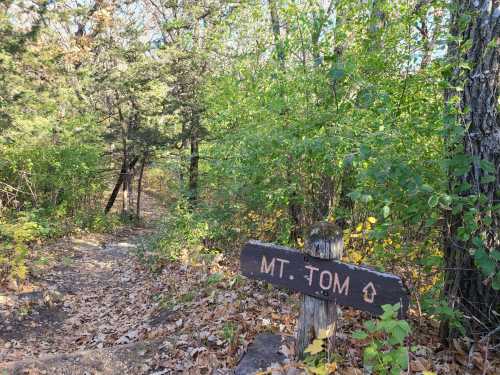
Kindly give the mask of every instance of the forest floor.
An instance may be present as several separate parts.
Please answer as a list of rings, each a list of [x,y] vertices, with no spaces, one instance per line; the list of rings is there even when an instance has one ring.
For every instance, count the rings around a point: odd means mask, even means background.
[[[168,262],[156,273],[139,256],[143,238],[154,231],[152,223],[162,214],[158,203],[150,197],[145,200],[145,226],[123,228],[116,233],[103,235],[89,234],[61,239],[36,250],[36,259],[29,283],[17,291],[0,292],[0,374],[93,374],[229,374],[239,362],[248,345],[259,332],[279,332],[285,339],[293,336],[299,296],[263,284],[243,279],[238,273],[237,251],[232,255],[192,258],[187,262]],[[458,346],[452,352],[439,349],[434,327],[423,325],[414,333],[412,345],[417,347],[411,359],[412,373],[421,374],[425,369],[449,374],[464,374],[467,365],[471,374],[500,374],[498,364],[485,357],[481,350],[467,351]],[[362,344],[350,338],[350,333],[361,326],[364,314],[345,308],[337,337],[339,374],[361,375]],[[299,374],[290,364],[271,374]],[[284,339],[281,351],[289,357],[293,357],[293,350]]]

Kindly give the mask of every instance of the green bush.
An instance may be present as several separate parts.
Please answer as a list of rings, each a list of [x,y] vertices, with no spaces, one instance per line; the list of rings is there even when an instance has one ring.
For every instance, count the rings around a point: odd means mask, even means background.
[[[0,181],[13,196],[15,193],[15,201],[10,208],[18,210],[41,209],[51,209],[53,214],[58,217],[63,217],[73,213],[77,210],[92,204],[103,189],[104,180],[96,177],[100,175],[99,171],[102,162],[99,149],[94,146],[81,144],[49,145],[35,145],[20,147],[8,147],[3,150],[3,157],[0,163]]]
[[[27,243],[37,237],[41,228],[36,222],[24,220],[21,220],[13,224],[5,222],[0,222],[0,284],[9,279],[25,279],[27,270],[25,263],[25,259],[28,253]]]
[[[404,320],[398,320],[397,317],[401,307],[399,303],[394,305],[382,305],[384,312],[377,321],[366,321],[364,324],[364,330],[358,330],[353,333],[353,338],[360,340],[369,340],[368,346],[364,349],[363,360],[365,368],[377,375],[400,375],[402,371],[407,369],[409,364],[409,352],[407,347],[405,347],[405,341],[411,330],[409,324]]]
[[[96,146],[69,143],[64,145],[54,144],[7,145],[1,149],[2,155],[0,162],[0,202],[4,205],[0,218],[0,284],[11,278],[24,279],[27,273],[25,258],[29,255],[29,246],[32,241],[62,236],[76,226],[98,231],[108,231],[115,226],[116,217],[105,217],[100,212],[100,194],[104,187],[104,179],[98,178],[101,161],[100,152]]]

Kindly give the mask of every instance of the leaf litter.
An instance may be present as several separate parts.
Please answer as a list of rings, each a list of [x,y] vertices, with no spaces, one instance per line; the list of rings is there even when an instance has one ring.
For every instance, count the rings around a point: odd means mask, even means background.
[[[1,292],[0,297],[0,368],[19,361],[51,355],[111,349],[145,342],[154,343],[154,350],[139,349],[134,360],[140,364],[139,374],[229,374],[235,367],[256,335],[263,332],[280,333],[284,338],[281,352],[289,359],[283,364],[275,364],[263,372],[271,374],[303,374],[303,366],[293,361],[295,352],[292,344],[299,303],[299,296],[256,281],[247,280],[238,275],[238,260],[236,255],[217,256],[210,262],[167,262],[159,272],[153,273],[136,256],[136,243],[141,237],[150,233],[150,229],[136,228],[123,230],[116,235],[102,235],[90,234],[76,238],[66,238],[36,250],[38,255],[52,260],[34,271],[29,284],[21,290]],[[417,374],[432,371],[442,374],[462,374],[466,368],[470,374],[500,374],[498,358],[488,357],[485,345],[468,348],[458,339],[451,350],[444,350],[439,344],[435,327],[430,324],[420,324],[412,336],[414,351],[410,359],[410,372]],[[354,375],[361,374],[363,344],[351,338],[351,332],[361,327],[363,320],[369,318],[368,314],[348,309],[343,309],[337,332],[336,366],[330,366],[340,374]]]

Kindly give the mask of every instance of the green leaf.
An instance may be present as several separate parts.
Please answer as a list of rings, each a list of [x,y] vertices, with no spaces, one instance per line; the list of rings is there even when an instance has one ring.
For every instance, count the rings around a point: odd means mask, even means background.
[[[363,340],[367,338],[368,336],[369,335],[365,332],[360,330],[357,330],[353,332],[352,335],[353,338],[359,340]]]
[[[457,235],[460,240],[463,241],[468,241],[470,237],[470,235],[467,229],[463,227],[459,227],[457,231]]]
[[[497,261],[500,261],[500,250],[493,250],[490,254],[491,257]]]
[[[431,186],[427,184],[423,184],[421,187],[421,190],[425,192],[430,193],[434,191],[434,190]]]
[[[389,206],[385,205],[387,206],[384,206],[382,210],[383,214],[383,217],[386,218],[390,215],[390,210]]]
[[[373,199],[372,195],[368,194],[363,194],[361,197],[361,202],[366,203],[368,203],[373,200]]]
[[[330,78],[334,81],[339,81],[343,79],[346,75],[346,73],[344,69],[336,68],[331,68],[329,72]]]
[[[494,174],[495,172],[495,167],[493,163],[488,160],[484,159],[483,159],[478,163],[480,163],[480,167],[487,173],[491,173]]]
[[[496,181],[496,177],[493,175],[486,175],[482,177],[481,178],[481,182],[482,184],[491,183]]]
[[[410,327],[406,321],[398,321],[394,326],[390,333],[391,333],[392,336],[390,340],[389,340],[392,345],[398,344],[402,344],[408,335],[410,331]]]
[[[372,344],[373,345],[368,346],[364,351],[364,357],[368,362],[372,359],[377,357],[378,353],[376,346]]]
[[[439,199],[437,195],[433,195],[428,199],[428,203],[429,207],[433,208],[434,207],[438,204]]]
[[[360,146],[360,154],[361,158],[366,160],[367,159],[371,156],[371,150],[369,146],[363,144],[363,145]]]
[[[376,327],[376,323],[374,321],[370,320],[369,321],[365,321],[363,325],[369,333],[373,333],[375,332],[377,328]]]
[[[348,194],[347,195],[354,201],[356,201],[360,199],[362,195],[359,191],[354,191]]]
[[[492,286],[494,290],[500,290],[500,272],[497,271],[493,280]]]
[[[495,272],[496,264],[496,263],[493,259],[489,257],[485,250],[481,248],[482,249],[477,249],[474,254],[475,261],[477,265],[485,276],[489,276],[493,273]]]
[[[395,361],[403,370],[407,369],[408,365],[408,351],[406,347],[403,347],[399,348],[393,352],[393,357]]]

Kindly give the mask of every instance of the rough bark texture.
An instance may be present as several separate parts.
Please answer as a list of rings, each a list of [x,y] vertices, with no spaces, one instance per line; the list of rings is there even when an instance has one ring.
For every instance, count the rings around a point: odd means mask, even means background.
[[[470,249],[477,247],[470,240],[475,237],[482,238],[487,255],[500,248],[499,228],[500,224],[500,212],[492,207],[499,202],[500,192],[500,118],[498,110],[499,88],[500,40],[500,6],[497,1],[473,1],[455,0],[451,23],[451,31],[453,35],[462,39],[462,46],[470,43],[470,48],[460,48],[456,41],[452,41],[449,46],[449,58],[457,62],[461,60],[470,65],[470,70],[454,69],[450,87],[444,95],[449,107],[453,104],[452,98],[456,96],[460,97],[457,118],[464,130],[462,145],[449,144],[450,152],[463,152],[472,158],[467,174],[458,177],[450,175],[450,193],[463,197],[484,196],[485,202],[476,204],[478,228],[466,242],[460,235],[460,229],[466,221],[464,211],[457,214],[447,212],[444,234],[444,245],[446,269],[444,292],[451,306],[464,312],[466,333],[473,336],[481,335],[494,329],[499,323],[500,294],[491,287],[492,280],[480,272]],[[458,335],[457,331],[445,322],[441,328],[442,338],[446,341]],[[486,172],[480,161],[489,161],[494,167],[494,171],[489,173],[495,177],[494,181],[483,182]],[[467,24],[462,26],[465,14],[470,16]],[[465,183],[468,188],[459,190],[458,186]],[[454,87],[463,87],[463,91],[456,91]]]
[[[333,177],[324,171],[319,178],[317,189],[315,189],[315,193],[313,197],[313,210],[312,215],[313,221],[319,221],[326,220],[331,211],[333,194],[334,194],[334,184]]]
[[[333,323],[337,321],[337,307],[335,302],[322,300],[306,295],[302,295],[300,312],[297,329],[297,351],[299,358],[304,358],[304,351],[318,334],[320,329],[324,329]],[[342,231],[338,225],[331,223],[321,222],[311,226],[306,240],[304,252],[307,254],[324,259],[341,259],[343,252],[343,245]],[[332,349],[331,342],[328,351]]]

